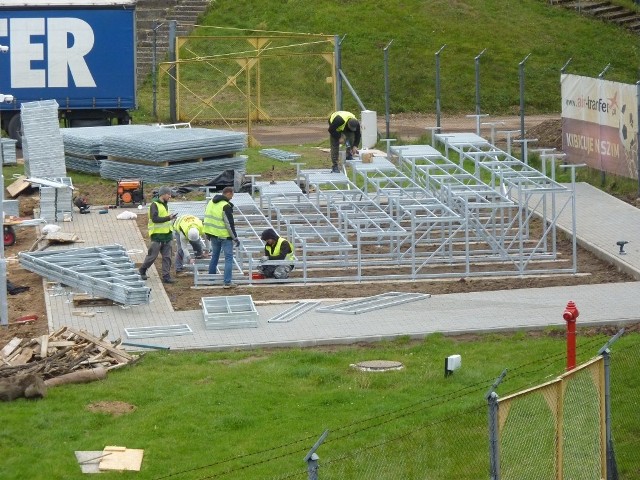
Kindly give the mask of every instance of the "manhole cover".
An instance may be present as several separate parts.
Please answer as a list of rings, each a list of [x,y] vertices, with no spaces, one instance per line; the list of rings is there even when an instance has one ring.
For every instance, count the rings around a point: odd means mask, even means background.
[[[363,371],[381,371],[396,370],[400,370],[404,368],[404,366],[401,362],[384,360],[372,360],[370,361],[366,361],[360,362],[356,364],[352,364],[352,367],[356,368]]]

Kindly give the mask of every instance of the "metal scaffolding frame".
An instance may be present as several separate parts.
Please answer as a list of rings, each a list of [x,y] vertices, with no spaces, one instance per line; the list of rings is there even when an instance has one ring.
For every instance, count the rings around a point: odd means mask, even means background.
[[[559,261],[557,249],[557,219],[568,208],[575,224],[575,211],[573,211],[573,191],[555,181],[553,170],[551,178],[491,144],[486,140],[474,134],[434,134],[434,142],[444,144],[447,156],[450,152],[456,154],[460,169],[469,161],[474,168],[476,179],[487,175],[490,179],[488,186],[506,198],[513,200],[517,210],[512,210],[510,225],[515,232],[510,241],[505,237],[504,248],[510,252],[510,257],[523,273],[531,268],[530,262],[536,259],[547,258]],[[572,266],[568,268],[561,268],[553,271],[577,273],[577,258],[574,245]],[[542,225],[541,231],[533,237],[530,232],[532,221],[541,219]],[[534,268],[530,273],[537,272]],[[553,273],[546,269],[546,273]]]
[[[563,210],[570,206],[573,192],[557,182],[494,146],[477,134],[434,134],[434,143],[444,145],[445,154],[431,145],[393,146],[387,156],[374,156],[371,162],[349,161],[350,175],[323,170],[304,170],[298,163],[296,180],[287,182],[260,182],[256,189],[257,197],[241,192],[234,196],[236,227],[241,244],[235,256],[234,279],[237,283],[296,283],[443,278],[576,273],[575,251],[573,266],[558,254],[556,221]],[[265,228],[272,228],[293,243],[296,256],[295,268],[288,279],[258,279],[254,277],[264,248],[260,235]],[[195,285],[208,285],[221,282],[221,274],[207,275],[208,260],[198,260],[195,269]],[[189,202],[197,205],[192,213],[202,217],[206,202]],[[172,211],[183,212],[181,204],[172,203]]]
[[[105,246],[33,252],[19,252],[19,262],[22,267],[46,278],[98,297],[104,297],[124,305],[148,304],[151,291],[140,277],[138,270],[122,245]]]

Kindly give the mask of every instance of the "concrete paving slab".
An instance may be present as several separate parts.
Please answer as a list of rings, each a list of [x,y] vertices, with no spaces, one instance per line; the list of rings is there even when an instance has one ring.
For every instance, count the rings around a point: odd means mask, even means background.
[[[133,339],[132,343],[179,350],[198,349],[218,350],[338,344],[392,339],[404,336],[419,338],[437,332],[452,334],[461,333],[537,329],[553,326],[564,327],[562,313],[569,300],[575,301],[581,313],[578,321],[580,325],[613,324],[640,321],[636,300],[640,292],[640,282],[531,289],[521,289],[432,296],[422,300],[356,315],[332,315],[311,310],[287,323],[268,323],[268,319],[290,308],[291,303],[258,305],[258,327],[221,330],[206,330],[202,310],[174,312],[156,270],[152,266],[147,283],[152,289],[150,304],[130,307],[104,306],[92,317],[74,316],[71,291],[58,289],[45,292],[49,327],[53,330],[65,325],[86,330],[97,336],[108,329],[108,340],[119,338],[127,342],[124,328],[133,328],[187,324],[193,331],[193,335],[154,338],[147,341]],[[585,184],[576,184],[577,241],[628,271],[640,280],[640,210]],[[146,253],[146,245],[134,220],[116,220],[118,209],[105,214],[75,215],[73,222],[60,222],[63,231],[74,232],[85,241],[81,246],[118,244],[125,246],[134,262],[141,263]],[[571,218],[564,214],[558,222],[561,228],[571,231]],[[624,257],[618,254],[619,248],[615,243],[621,239],[629,240]],[[336,302],[323,301],[319,306],[326,306]],[[137,345],[129,350],[141,350]]]

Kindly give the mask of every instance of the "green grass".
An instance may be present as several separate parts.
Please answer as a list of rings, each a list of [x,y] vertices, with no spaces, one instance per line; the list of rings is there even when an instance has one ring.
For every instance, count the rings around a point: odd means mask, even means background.
[[[433,334],[420,343],[403,339],[360,347],[223,352],[166,352],[147,354],[136,365],[110,372],[106,381],[52,388],[47,398],[40,401],[18,400],[4,405],[0,449],[7,453],[0,462],[0,478],[40,480],[83,478],[73,452],[77,450],[101,450],[106,444],[145,449],[141,473],[105,473],[100,478],[179,479],[222,478],[274,478],[297,471],[297,478],[306,478],[303,457],[326,429],[331,432],[318,451],[324,478],[365,478],[362,473],[370,471],[368,478],[426,478],[412,468],[427,469],[430,478],[484,478],[487,470],[487,413],[484,395],[504,368],[509,370],[497,393],[501,396],[555,377],[564,371],[565,342],[560,330],[535,339],[523,333],[478,336],[472,342]],[[633,364],[638,362],[638,333],[623,336],[612,348],[614,419],[625,427],[615,430],[623,475],[639,465],[632,455],[634,434],[640,427],[640,418],[631,412],[640,376],[636,368],[623,368],[616,354]],[[119,417],[87,411],[87,405],[101,401],[121,401],[136,406],[136,411]],[[375,359],[402,361],[404,370],[381,373],[360,372],[349,365]],[[592,357],[609,337],[578,335],[579,362]],[[453,353],[462,354],[462,368],[446,379],[443,374],[443,358]]]
[[[248,9],[245,3],[223,0],[214,3],[201,21],[201,25],[221,27],[216,29],[201,27],[194,33],[200,35],[246,35],[263,31],[292,32],[336,35],[342,38],[342,66],[351,83],[367,108],[381,112],[385,111],[384,88],[384,48],[392,41],[389,51],[390,112],[435,112],[435,54],[443,45],[447,45],[440,55],[442,106],[443,113],[469,113],[475,110],[475,57],[485,50],[479,61],[482,111],[491,114],[517,114],[519,110],[519,63],[531,53],[525,65],[526,86],[525,97],[527,114],[557,112],[560,108],[559,70],[571,58],[567,72],[587,76],[596,76],[610,63],[605,79],[633,84],[638,80],[640,63],[640,43],[637,36],[622,28],[558,7],[550,7],[545,0],[506,1],[502,0],[438,0],[427,2],[416,0],[354,0],[339,2],[301,0],[294,2],[288,1],[254,0]],[[269,74],[268,67],[262,79],[265,92],[270,92],[283,103],[297,104],[296,90],[302,91],[301,102],[309,95],[308,82],[325,78],[326,72],[308,70],[293,60],[290,67],[280,66]],[[210,93],[215,90],[215,70],[203,65],[201,69],[189,70],[188,83],[194,89]],[[149,115],[149,81],[140,93],[142,117]],[[345,87],[345,109],[360,109]],[[332,111],[332,105],[325,100],[324,113]],[[303,112],[307,107],[301,103],[299,107]],[[631,6],[629,1],[619,2]]]

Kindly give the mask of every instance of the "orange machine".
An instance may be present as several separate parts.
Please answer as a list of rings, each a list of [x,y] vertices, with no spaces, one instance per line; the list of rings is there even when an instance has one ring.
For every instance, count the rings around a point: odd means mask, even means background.
[[[143,181],[140,179],[121,179],[117,181],[116,206],[121,207],[127,207],[141,205],[145,205],[143,190]]]

